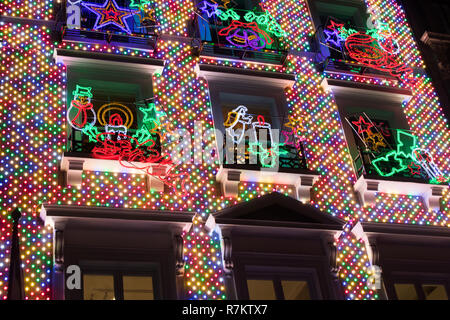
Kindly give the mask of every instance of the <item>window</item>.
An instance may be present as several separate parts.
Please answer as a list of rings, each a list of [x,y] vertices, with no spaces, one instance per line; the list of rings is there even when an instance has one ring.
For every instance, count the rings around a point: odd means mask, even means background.
[[[445,286],[441,284],[431,284],[409,283],[395,283],[394,286],[397,300],[448,300],[447,292]]]
[[[126,275],[121,273],[117,273],[113,275],[84,274],[83,279],[83,288],[84,286],[83,294],[84,300],[153,300],[154,298],[153,280],[152,276],[132,275]]]
[[[198,0],[197,5],[198,36],[203,42],[203,55],[220,55],[233,56],[244,59],[251,60],[271,60],[278,62],[283,55],[278,54],[279,51],[285,51],[285,46],[283,39],[286,35],[276,18],[264,9],[260,1],[254,0],[222,1]]]
[[[320,21],[320,25],[325,25],[330,17],[334,18],[340,21],[357,28],[365,28],[368,16],[367,11],[365,5],[363,1],[355,0],[312,0],[312,10],[315,14],[318,19],[316,23]]]
[[[87,64],[70,66],[68,72],[69,81],[68,90],[68,109],[67,113],[68,129],[68,151],[104,159],[118,160],[119,147],[128,143],[131,150],[144,149],[154,144],[152,148],[160,152],[160,142],[156,122],[147,120],[151,118],[157,120],[157,109],[152,102],[152,88],[151,75],[114,65],[106,66],[100,66],[87,62]],[[135,155],[141,155],[126,160],[133,161],[142,161],[145,157],[145,152],[131,152]]]
[[[159,267],[153,263],[134,262],[136,263],[120,262],[83,261],[79,264],[83,272],[82,295],[82,299],[87,300],[153,300],[160,298],[159,289]]]
[[[224,167],[229,167],[253,170],[258,170],[262,167],[274,167],[277,165],[271,160],[278,161],[280,170],[306,169],[306,162],[303,155],[303,145],[297,137],[291,134],[292,128],[288,128],[284,125],[290,121],[285,114],[283,91],[276,88],[265,89],[264,86],[251,88],[242,87],[238,89],[233,86],[219,85],[211,82],[211,89],[213,100],[215,127],[223,132],[224,137],[234,143],[228,144],[229,150],[223,149],[229,154],[234,153],[233,160],[227,160],[225,151],[223,155]],[[276,150],[279,155],[277,160],[273,157],[265,157],[257,149],[261,145],[268,150]],[[291,133],[287,137],[284,132]],[[263,96],[261,92],[268,92]]]
[[[248,279],[247,282],[249,297],[250,300],[310,300],[310,293],[307,281],[293,280],[285,280],[275,279],[271,280],[259,279]]]

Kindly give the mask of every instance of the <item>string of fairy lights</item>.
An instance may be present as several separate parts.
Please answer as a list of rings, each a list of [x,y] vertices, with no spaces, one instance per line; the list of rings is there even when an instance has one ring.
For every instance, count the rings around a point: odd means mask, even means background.
[[[118,46],[68,42],[51,43],[49,27],[0,23],[2,61],[0,87],[0,208],[1,212],[0,265],[0,297],[6,298],[8,274],[11,220],[10,211],[19,206],[25,216],[20,223],[21,252],[25,279],[25,291],[27,299],[49,299],[51,295],[52,230],[42,225],[38,217],[39,207],[43,203],[130,208],[172,211],[192,211],[197,214],[190,231],[184,235],[186,267],[183,275],[188,299],[226,299],[221,258],[219,234],[204,231],[204,222],[209,214],[243,201],[248,201],[272,192],[293,195],[295,189],[288,185],[241,182],[237,198],[223,197],[215,177],[219,167],[218,162],[198,165],[184,164],[177,166],[176,172],[185,175],[186,194],[182,194],[168,188],[164,192],[148,191],[145,175],[107,172],[83,172],[81,188],[58,186],[57,166],[65,145],[66,67],[52,60],[54,46],[68,50],[161,59],[165,61],[163,71],[153,77],[155,104],[167,113],[170,125],[165,130],[184,128],[193,135],[194,121],[200,121],[205,129],[214,128],[207,82],[196,75],[197,64],[208,64],[278,73],[290,73],[296,76],[295,84],[284,91],[290,115],[302,118],[306,131],[305,151],[308,168],[321,174],[313,189],[311,204],[323,211],[348,221],[336,243],[338,250],[339,277],[348,299],[377,299],[379,294],[368,288],[367,281],[371,271],[363,239],[356,239],[350,231],[356,221],[444,226],[450,226],[450,192],[445,190],[441,202],[442,210],[427,210],[419,197],[379,193],[373,206],[360,207],[352,188],[356,178],[346,142],[337,105],[332,94],[321,86],[325,78],[393,87],[404,87],[399,81],[373,78],[352,74],[318,73],[308,59],[289,54],[283,65],[278,65],[213,58],[193,57],[190,46],[171,40],[159,40],[156,53]],[[450,174],[449,131],[437,96],[429,78],[418,74],[411,99],[402,106],[411,130],[434,157],[436,163],[445,174]],[[313,29],[306,1],[263,0],[264,6],[278,21],[288,36],[284,40],[293,51],[309,50],[308,38]],[[368,8],[377,9],[384,23],[388,23],[400,45],[402,61],[413,67],[423,67],[423,63],[402,9],[394,0],[366,0]],[[192,18],[194,5],[192,1],[156,0],[156,11],[162,33],[175,36],[187,36],[187,23]],[[0,4],[1,11],[10,16],[49,20],[53,15],[51,1],[6,1]],[[203,142],[203,149],[215,142]],[[194,156],[201,156],[201,150],[196,150]],[[174,147],[168,143],[167,154]]]

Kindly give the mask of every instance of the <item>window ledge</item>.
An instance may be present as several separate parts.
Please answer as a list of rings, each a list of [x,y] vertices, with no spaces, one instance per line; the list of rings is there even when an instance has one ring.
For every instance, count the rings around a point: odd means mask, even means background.
[[[83,171],[96,171],[116,173],[139,174],[146,175],[147,183],[146,183],[148,191],[153,190],[160,192],[164,192],[164,183],[159,179],[155,177],[164,177],[169,167],[168,165],[161,165],[157,163],[153,164],[146,164],[151,166],[151,171],[155,176],[146,174],[146,172],[138,167],[142,167],[143,164],[139,162],[127,162],[132,166],[136,166],[136,169],[132,168],[128,168],[121,165],[118,160],[112,160],[91,158],[83,156],[77,156],[70,153],[64,153],[61,160],[60,168],[65,174],[65,178],[66,184],[71,186],[80,187],[82,182],[82,175]]]
[[[289,185],[294,186],[295,190],[294,198],[304,203],[309,203],[310,199],[310,192],[313,185],[319,179],[320,174],[309,170],[304,170],[306,173],[293,173],[281,172],[268,169],[254,170],[248,170],[229,168],[224,168],[222,164],[216,176],[216,180],[221,183],[224,196],[229,197],[237,197],[239,192],[239,183],[244,182],[265,183]]]
[[[418,196],[422,197],[427,208],[432,209],[440,209],[440,199],[446,186],[444,185],[437,185],[425,183],[388,180],[384,178],[374,178],[365,176],[361,176],[354,185],[354,189],[359,195],[364,205],[370,205],[375,203],[376,195],[381,192],[384,193],[406,195]]]

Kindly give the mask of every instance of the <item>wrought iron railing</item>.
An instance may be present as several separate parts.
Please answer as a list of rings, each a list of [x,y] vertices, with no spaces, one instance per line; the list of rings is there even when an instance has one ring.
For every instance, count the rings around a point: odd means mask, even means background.
[[[366,148],[358,146],[358,154],[354,157],[353,161],[356,173],[358,177],[365,176],[378,177],[386,179],[399,180],[411,180],[426,183],[430,180],[423,172],[419,173],[413,174],[414,170],[402,170],[391,175],[387,176],[383,176],[378,172],[373,164],[374,159],[374,155],[372,151]],[[389,169],[398,166],[398,161],[393,158],[387,157],[383,162],[382,166],[380,165],[381,168]],[[377,154],[378,158],[383,155]]]
[[[62,39],[66,41],[85,42],[94,42],[102,44],[118,44],[132,48],[136,48],[141,49],[152,51],[156,48],[157,36],[155,33],[151,33],[137,36],[124,34],[120,34],[107,31],[106,32],[90,30],[86,29],[73,29],[64,27],[62,33]]]
[[[259,170],[264,167],[269,168],[275,168],[281,172],[297,172],[307,170],[307,164],[305,156],[305,152],[302,143],[300,143],[299,148],[289,145],[283,145],[279,146],[278,155],[273,155],[275,162],[266,161],[264,166],[261,160],[261,157],[256,154],[251,154],[248,149],[248,148],[243,152],[235,145],[232,151],[234,152],[233,160],[227,162],[227,159],[224,154],[224,162],[223,166],[226,168],[230,168],[246,170]]]

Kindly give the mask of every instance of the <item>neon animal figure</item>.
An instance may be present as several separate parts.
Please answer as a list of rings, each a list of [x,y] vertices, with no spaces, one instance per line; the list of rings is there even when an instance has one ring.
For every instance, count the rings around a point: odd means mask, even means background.
[[[263,48],[267,45],[273,44],[273,39],[264,31],[259,28],[256,22],[246,23],[234,20],[233,20],[231,24],[227,27],[219,31],[218,34],[226,37],[227,41],[231,44],[235,46],[243,48],[248,47],[252,48],[256,50]]]
[[[228,117],[224,124],[227,134],[232,137],[234,144],[240,144],[244,136],[247,126],[251,125],[253,117],[247,114],[248,108],[242,105],[241,105],[228,113]]]

